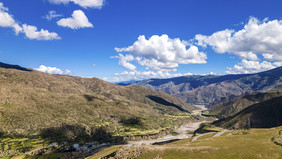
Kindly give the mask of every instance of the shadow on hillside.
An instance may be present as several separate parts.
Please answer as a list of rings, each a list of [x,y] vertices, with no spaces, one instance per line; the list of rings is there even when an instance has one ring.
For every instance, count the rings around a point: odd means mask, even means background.
[[[152,145],[165,145],[166,144],[175,142],[181,140],[179,139],[175,139],[171,140],[165,141],[153,143]]]
[[[134,117],[133,118],[125,119],[121,119],[119,122],[124,125],[127,126],[143,126],[143,124],[140,118]]]
[[[13,69],[21,70],[22,71],[33,71],[26,68],[21,67],[17,65],[13,65],[2,63],[0,61],[0,68]]]
[[[173,103],[169,102],[164,99],[160,97],[149,95],[150,96],[145,96],[147,97],[151,100],[159,104],[161,104],[167,106],[171,106],[176,108],[181,111],[185,112],[189,112],[188,111],[177,105]]]
[[[63,125],[59,127],[54,127],[43,129],[40,134],[42,138],[51,140],[52,141],[61,142],[65,141],[74,142],[78,142],[83,143],[87,142],[96,141],[100,143],[125,143],[124,139],[121,137],[115,137],[103,127],[87,129],[87,128],[80,125]]]
[[[82,96],[89,102],[96,100],[94,99],[99,100],[104,101],[104,100],[93,95],[89,95],[85,94]]]
[[[240,129],[261,128],[271,128],[275,127],[280,126],[282,125],[282,115],[281,117],[282,109],[282,97],[276,97],[269,100],[264,101],[247,107],[234,115],[230,116],[217,120],[210,124],[220,127],[228,129]]]
[[[93,101],[95,98],[94,96],[88,95],[86,95],[86,94],[82,96],[89,102]]]

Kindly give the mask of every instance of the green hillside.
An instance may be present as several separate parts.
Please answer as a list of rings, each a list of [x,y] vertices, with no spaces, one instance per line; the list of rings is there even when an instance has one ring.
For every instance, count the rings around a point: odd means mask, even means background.
[[[131,86],[125,87],[119,86],[94,78],[84,78],[68,76],[46,74],[41,72],[8,68],[0,68],[0,132],[5,135],[28,136],[53,134],[62,138],[71,140],[75,139],[79,136],[88,136],[95,132],[96,129],[101,128],[105,129],[114,136],[127,136],[147,134],[154,134],[163,131],[171,130],[185,120],[190,120],[189,112],[196,108],[165,93],[155,91],[139,86]],[[188,116],[183,119],[183,115]]]

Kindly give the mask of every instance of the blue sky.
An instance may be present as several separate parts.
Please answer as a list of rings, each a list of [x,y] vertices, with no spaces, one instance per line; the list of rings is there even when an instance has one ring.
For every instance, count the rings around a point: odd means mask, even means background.
[[[15,64],[49,73],[64,74],[86,77],[95,77],[114,82],[130,80],[139,80],[149,78],[165,78],[183,75],[198,74],[205,74],[250,73],[262,71],[277,67],[282,65],[282,9],[281,11],[282,1],[277,0],[166,0],[26,0],[0,0],[0,62]],[[54,18],[45,18],[51,11]]]

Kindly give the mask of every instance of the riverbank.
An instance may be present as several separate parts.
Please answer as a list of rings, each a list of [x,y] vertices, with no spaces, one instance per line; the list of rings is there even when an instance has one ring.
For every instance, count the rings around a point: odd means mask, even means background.
[[[168,142],[173,141],[190,138],[191,137],[193,136],[194,131],[198,129],[202,123],[205,123],[209,121],[203,120],[201,121],[195,122],[191,122],[184,124],[181,126],[176,130],[174,131],[179,135],[173,136],[175,135],[168,135],[155,139],[146,140],[134,141],[128,141],[128,142],[127,146],[140,145],[151,145],[157,143],[164,143]],[[204,105],[194,105],[197,106],[199,109],[193,111],[192,114],[194,115],[198,115],[204,118],[201,114],[203,111],[207,110]]]
[[[192,137],[193,136],[195,131],[201,126],[201,124],[209,122],[207,117],[203,116],[202,117],[202,112],[206,111],[208,109],[203,105],[194,105],[200,109],[198,109],[193,111],[191,114],[195,116],[199,116],[201,119],[205,119],[196,122],[192,122],[186,123],[182,125],[174,131],[179,135],[175,135],[169,134],[168,135],[160,137],[156,139],[152,139],[135,141],[128,141],[126,145],[119,145],[118,147],[121,148],[121,147],[126,149],[133,146],[150,145],[161,145],[165,144],[179,140],[187,139]],[[111,146],[114,148],[109,148],[109,150],[116,149],[117,147],[118,146]],[[94,155],[93,158],[94,158],[98,157]],[[88,157],[91,158],[92,158],[92,156]]]

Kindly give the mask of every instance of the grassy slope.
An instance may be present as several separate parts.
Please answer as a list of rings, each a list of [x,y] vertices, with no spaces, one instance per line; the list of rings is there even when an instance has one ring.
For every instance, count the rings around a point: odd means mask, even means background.
[[[210,135],[206,137],[204,136],[193,142],[189,139],[181,140],[176,142],[161,146],[146,146],[132,147],[129,149],[124,148],[125,152],[119,152],[116,154],[127,154],[132,155],[141,153],[138,158],[143,159],[161,158],[172,159],[185,159],[189,158],[198,159],[224,159],[228,158],[233,159],[244,159],[248,158],[257,159],[263,158],[264,159],[278,159],[282,157],[282,147],[276,144],[272,140],[271,138],[279,136],[279,131],[281,131],[282,127],[278,127],[274,129],[262,129],[240,130],[233,131],[225,133],[219,137],[213,137]],[[107,151],[102,151],[95,155],[99,156],[108,155]],[[91,159],[95,159],[94,155]]]
[[[213,123],[214,125],[226,128],[236,128],[234,129],[251,127],[254,128],[268,128],[282,125],[282,115],[281,117],[282,111],[282,97],[277,97],[272,99],[250,106],[243,110],[233,116],[217,121]]]
[[[163,128],[169,127],[179,121],[174,119],[170,120],[166,120],[166,114],[178,115],[183,113],[173,106],[164,105],[151,100],[146,96],[157,96],[186,110],[191,112],[195,108],[165,93],[151,90],[144,87],[136,86],[131,86],[125,87],[119,86],[94,78],[83,78],[67,76],[51,75],[34,71],[29,72],[12,69],[8,69],[0,68],[0,132],[7,134],[13,134],[34,135],[39,134],[42,129],[53,127],[58,127],[63,125],[78,125],[88,130],[93,127],[98,127],[105,126],[115,132],[120,132],[124,134],[126,128],[136,128],[141,130],[146,129],[155,129],[159,130]],[[128,119],[136,119],[140,120],[141,125],[126,125],[119,121]]]
[[[185,147],[188,149],[178,150],[155,151],[149,152],[144,154],[139,157],[144,159],[148,158],[152,158],[158,155],[164,158],[176,158],[180,159],[189,158],[205,159],[212,158],[210,159],[216,158],[220,159],[231,158],[237,159],[254,158],[281,158],[282,154],[282,147],[275,144],[271,141],[271,137],[278,135],[278,129],[253,129],[254,130],[244,131],[246,132],[237,134],[234,132],[229,133],[235,135],[226,135],[221,137],[213,138],[208,138],[194,142],[193,143],[186,140],[174,143],[167,145],[167,147]],[[281,130],[280,126],[279,130]]]
[[[260,92],[248,94],[243,95],[243,96],[231,101],[221,103],[214,105],[213,106],[209,108],[209,112],[208,115],[211,115],[216,116],[219,118],[225,117],[229,116],[234,115],[240,111],[254,104],[261,102],[277,97],[282,96],[282,88],[278,88],[280,89],[271,90],[266,92]]]

